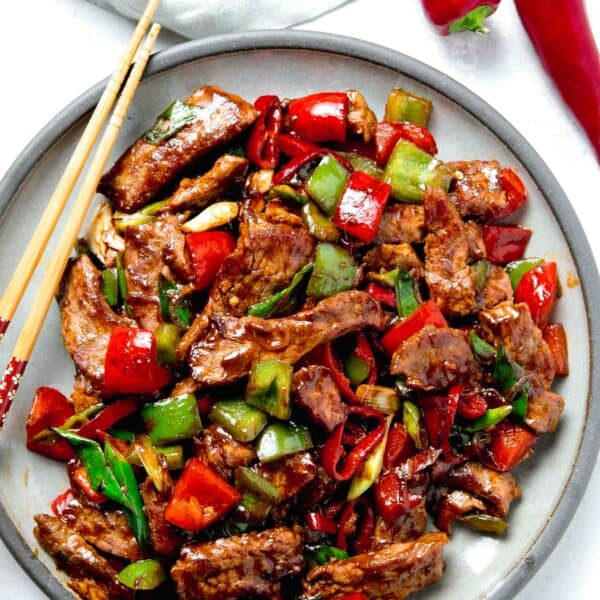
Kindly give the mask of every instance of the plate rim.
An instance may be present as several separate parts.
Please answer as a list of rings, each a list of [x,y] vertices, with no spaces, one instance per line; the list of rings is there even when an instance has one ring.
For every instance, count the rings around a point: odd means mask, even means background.
[[[325,52],[362,60],[397,71],[433,89],[463,108],[500,140],[520,161],[535,182],[556,219],[576,264],[586,310],[589,339],[590,375],[585,424],[576,456],[571,464],[571,470],[551,518],[542,527],[516,567],[486,597],[490,600],[507,600],[515,596],[543,563],[556,546],[574,515],[589,482],[600,447],[600,408],[592,409],[592,398],[600,396],[600,375],[594,375],[593,365],[598,363],[600,347],[600,318],[588,307],[600,304],[600,280],[596,263],[580,222],[561,186],[541,157],[512,124],[480,97],[452,78],[415,58],[373,43],[346,36],[301,30],[262,30],[220,35],[184,42],[153,55],[143,79],[146,79],[189,62],[214,56],[257,50],[277,49]],[[30,171],[53,145],[92,110],[108,80],[103,80],[89,89],[69,104],[45,125],[17,157],[0,182],[0,218]],[[4,506],[0,503],[0,537],[18,563],[44,593],[55,600],[72,600],[73,596],[36,556],[8,515]]]

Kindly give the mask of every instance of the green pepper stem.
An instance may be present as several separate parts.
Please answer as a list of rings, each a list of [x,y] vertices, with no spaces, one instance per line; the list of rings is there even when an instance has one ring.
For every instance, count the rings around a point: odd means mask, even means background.
[[[484,34],[490,30],[485,25],[485,20],[492,12],[492,8],[488,6],[481,6],[474,9],[462,17],[453,22],[449,27],[449,33],[455,33],[463,31],[469,31]]]

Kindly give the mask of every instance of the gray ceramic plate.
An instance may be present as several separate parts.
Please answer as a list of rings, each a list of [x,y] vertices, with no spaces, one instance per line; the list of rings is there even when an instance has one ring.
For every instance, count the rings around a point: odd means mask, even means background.
[[[600,441],[600,410],[591,400],[598,396],[599,378],[591,366],[598,363],[599,320],[589,308],[600,301],[598,275],[591,251],[569,202],[547,167],[519,133],[486,103],[443,74],[399,53],[352,39],[295,31],[281,31],[229,36],[191,42],[155,55],[125,124],[115,157],[135,138],[172,99],[185,97],[195,87],[209,82],[251,99],[268,92],[293,97],[315,91],[356,88],[365,94],[371,106],[381,113],[388,90],[397,85],[430,97],[436,105],[431,125],[443,159],[495,158],[517,168],[527,184],[530,200],[518,220],[536,231],[527,253],[558,261],[564,293],[554,317],[565,324],[569,336],[572,373],[556,387],[568,400],[559,433],[541,441],[536,455],[516,473],[525,493],[511,511],[509,533],[502,539],[480,536],[457,527],[446,553],[447,570],[441,583],[421,594],[431,599],[512,598],[556,545],[576,509],[590,475]],[[0,438],[0,534],[21,565],[51,598],[71,598],[51,560],[39,550],[32,534],[33,514],[48,510],[49,502],[67,486],[62,466],[25,451],[24,424],[34,390],[41,385],[52,385],[69,394],[74,369],[61,344],[58,310],[52,307],[11,414]],[[33,229],[35,215],[39,215],[82,130],[82,121],[99,97],[102,88],[98,85],[66,108],[31,143],[0,184],[0,291],[4,288]],[[1,348],[0,363],[4,366],[26,312],[21,308]],[[33,297],[29,291],[23,306]]]

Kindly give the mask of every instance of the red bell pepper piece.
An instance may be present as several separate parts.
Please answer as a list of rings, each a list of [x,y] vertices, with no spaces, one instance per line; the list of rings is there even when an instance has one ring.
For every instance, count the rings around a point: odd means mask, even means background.
[[[51,504],[51,508],[56,517],[61,518],[67,508],[75,498],[71,487],[64,492],[56,497]]]
[[[381,344],[391,356],[403,342],[422,329],[428,323],[440,328],[449,326],[437,305],[430,300],[423,303],[408,317],[398,322],[391,327],[381,339]]]
[[[546,324],[550,313],[554,305],[557,291],[557,266],[555,262],[547,262],[526,272],[522,277],[515,291],[515,302],[525,302],[529,307],[533,319],[538,327],[543,328]]]
[[[362,497],[355,500],[347,502],[340,516],[336,542],[336,546],[342,550],[347,550],[350,546],[354,552],[358,553],[367,552],[370,548],[375,526],[374,511],[369,501],[366,498]]]
[[[503,265],[522,258],[529,240],[533,232],[530,230],[519,226],[509,225],[484,225],[482,228],[482,236],[486,251],[486,258],[494,264]]]
[[[292,158],[315,151],[324,153],[329,152],[329,150],[320,146],[305,141],[293,135],[289,134],[281,133],[279,137],[279,148],[281,152],[287,156]]]
[[[475,391],[467,389],[460,393],[458,401],[457,414],[463,418],[469,420],[474,420],[482,416],[488,410],[488,404],[485,398]]]
[[[346,140],[347,130],[348,100],[346,92],[325,92],[310,95],[292,100],[288,105],[286,123],[289,132],[309,142],[337,141],[342,142]]]
[[[379,302],[388,306],[395,309],[397,308],[397,301],[395,292],[390,288],[386,288],[382,286],[378,285],[374,283],[369,283],[366,288],[366,292]]]
[[[396,469],[382,473],[375,485],[375,504],[378,514],[387,522],[391,522],[423,503],[423,496],[410,492],[406,482],[399,474]]]
[[[404,139],[412,143],[422,150],[432,155],[437,154],[437,144],[432,134],[425,128],[410,122],[389,122],[385,121],[377,123],[374,136],[375,144],[375,159],[379,166],[385,166],[398,140]]]
[[[385,449],[383,465],[384,469],[391,469],[407,459],[416,452],[416,448],[404,425],[400,422],[396,422],[389,431],[387,444]]]
[[[504,218],[516,212],[525,202],[527,195],[525,185],[517,173],[509,167],[501,169],[500,176],[500,181],[507,198],[507,207],[494,218],[497,220]]]
[[[105,408],[100,412],[86,424],[79,429],[78,434],[91,439],[99,439],[98,432],[105,432],[119,421],[136,411],[140,407],[135,399],[124,399],[113,403]]]
[[[283,114],[279,97],[271,95],[267,95],[258,97],[254,104],[260,114],[252,126],[246,144],[246,153],[250,162],[260,168],[269,169],[275,168],[279,161],[279,135],[281,131]]]
[[[554,359],[556,375],[569,375],[568,349],[565,329],[561,323],[554,323],[545,326],[543,330],[543,337],[550,349]]]
[[[87,472],[83,466],[79,464],[69,473],[72,480],[86,496],[90,501],[99,504],[105,502],[109,499],[101,493],[93,489]]]
[[[198,458],[194,457],[187,462],[181,475],[174,487],[173,492],[164,514],[167,521],[176,526],[186,530],[195,531],[205,528],[221,518],[240,501],[241,497],[238,491],[230,485],[210,467],[206,465]]]
[[[486,32],[485,19],[495,12],[501,0],[422,0],[423,7],[426,15],[439,33],[443,35],[461,31],[470,31],[482,33]]]
[[[74,415],[73,407],[65,396],[58,391],[50,387],[41,387],[36,390],[31,410],[26,423],[27,449],[53,459],[64,461],[70,460],[75,454],[70,444],[61,438],[50,436],[46,439],[32,440],[35,436],[44,430],[54,427],[61,427],[67,419]]]
[[[313,531],[322,532],[331,535],[335,535],[338,530],[338,526],[334,520],[323,514],[315,512],[308,512],[305,516],[308,527]]]
[[[230,233],[222,231],[206,231],[193,233],[186,235],[186,244],[191,256],[195,277],[194,281],[196,290],[202,290],[210,286],[223,263],[226,257],[230,255],[235,248],[236,244],[235,240]]]
[[[369,243],[374,239],[391,192],[391,186],[387,183],[378,180],[363,172],[357,171],[350,174],[343,192],[336,209],[333,221],[340,228],[364,242]]]
[[[112,331],[108,346],[105,360],[104,393],[109,394],[148,394],[156,392],[170,382],[171,378],[169,372],[162,368],[157,361],[156,346],[156,339],[152,331],[137,328],[125,327],[117,327]]]
[[[493,428],[492,433],[492,438],[489,453],[492,463],[496,469],[502,472],[509,471],[530,455],[537,441],[538,437],[535,433],[526,426],[506,421],[502,421]]]

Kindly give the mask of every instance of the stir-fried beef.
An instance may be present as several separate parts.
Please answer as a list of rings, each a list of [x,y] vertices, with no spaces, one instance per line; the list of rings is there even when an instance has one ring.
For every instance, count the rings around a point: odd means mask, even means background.
[[[565,406],[564,398],[560,395],[549,390],[534,386],[533,390],[529,394],[527,410],[525,421],[536,433],[546,433],[555,431],[558,425],[560,418]]]
[[[486,467],[475,461],[469,462],[453,467],[442,480],[442,483],[450,487],[471,493],[490,504],[493,514],[504,517],[509,511],[510,503],[521,495],[521,490],[513,476],[509,473],[500,473]]]
[[[304,585],[304,598],[337,599],[354,592],[362,592],[371,600],[394,598],[398,600],[405,598],[411,593],[434,583],[440,579],[443,571],[443,550],[449,539],[442,533],[430,533],[414,541],[389,545],[379,550],[357,555],[350,558],[329,563],[315,568],[308,572]]]
[[[110,171],[104,175],[97,190],[111,199],[118,210],[132,212],[145,205],[181,172],[211,150],[230,141],[253,122],[256,117],[256,110],[247,102],[238,96],[224,92],[216,87],[206,86],[195,90],[185,103],[196,107],[199,114],[198,118],[180,129],[175,135],[164,141],[154,144],[140,138],[120,157]]]
[[[302,488],[299,493],[297,499],[297,504],[298,508],[301,513],[313,509],[319,503],[333,495],[337,487],[338,482],[327,474],[323,468],[318,463],[317,467],[315,477]]]
[[[278,527],[273,529],[220,539],[214,542],[191,544],[183,547],[180,557],[171,570],[171,575],[176,584],[179,595],[183,600],[226,600],[250,596],[264,598],[278,597],[281,578],[298,573],[303,567],[304,563],[301,532],[299,528]]]
[[[230,190],[234,184],[244,176],[248,167],[248,160],[234,155],[225,154],[218,159],[210,170],[204,174],[194,178],[183,178],[173,195],[167,200],[166,209],[173,212],[180,211],[191,208],[202,208],[220,198]]]
[[[192,279],[193,273],[191,262],[185,243],[185,237],[174,216],[161,217],[151,223],[129,227],[126,232],[124,260],[127,285],[127,302],[136,321],[144,328],[155,330],[162,322],[159,289],[159,279],[162,274],[170,280],[186,283]]]
[[[481,231],[481,227],[473,221],[463,221],[463,231],[468,243],[469,251],[469,255],[471,259],[476,260],[481,259],[486,257],[486,250]]]
[[[47,515],[36,515],[34,518],[37,525],[33,532],[44,550],[53,557],[59,567],[74,579],[74,587],[80,593],[88,590],[90,600],[104,599],[117,600],[132,598],[132,593],[117,582],[117,573],[105,558],[98,553],[82,536],[72,530],[58,519]]]
[[[363,263],[367,270],[378,271],[390,271],[397,268],[411,270],[415,269],[420,270],[422,264],[414,249],[408,244],[403,243],[399,244],[385,244],[377,245],[366,253],[363,259]]]
[[[377,515],[375,521],[375,527],[371,544],[371,550],[378,550],[390,544],[405,542],[417,539],[425,533],[428,518],[426,509],[423,503],[391,522],[385,521],[381,516]]]
[[[135,322],[127,317],[117,315],[106,302],[102,289],[101,274],[94,266],[87,255],[81,255],[72,262],[66,275],[62,297],[60,302],[62,335],[64,344],[79,371],[86,377],[95,389],[102,389],[104,374],[104,361],[111,333],[114,328],[120,326],[135,326]]]
[[[429,232],[425,240],[425,277],[432,298],[444,314],[452,316],[470,314],[475,308],[475,281],[473,273],[468,263],[470,252],[469,241],[465,233],[464,225],[456,209],[449,201],[444,191],[436,188],[428,187],[425,192],[424,201],[425,224]]]
[[[376,125],[377,125],[377,117],[368,106],[366,101],[362,94],[356,90],[352,89],[347,91],[348,105],[348,113],[347,118],[348,126],[351,132],[362,137],[366,143],[373,138]]]
[[[451,191],[450,198],[461,216],[470,215],[480,217],[486,221],[494,220],[503,214],[509,204],[505,193],[502,188],[500,180],[500,164],[496,161],[461,161],[446,163],[455,173],[455,181]]]
[[[425,390],[443,389],[454,383],[478,381],[481,377],[480,367],[473,354],[465,332],[456,329],[446,328],[438,328],[433,325],[428,324],[400,345],[392,357],[390,371],[394,375],[404,375],[408,386],[414,389]]]
[[[508,301],[512,303],[513,299],[513,291],[510,279],[506,272],[499,266],[490,264],[488,273],[483,286],[477,297],[477,306],[480,308],[491,308],[502,302]]]
[[[449,490],[444,488],[439,490],[432,504],[431,509],[436,527],[450,536],[453,521],[468,513],[473,511],[486,512],[486,505],[480,500],[474,496],[461,490]]]
[[[278,359],[291,364],[296,363],[301,357],[320,344],[328,342],[348,333],[366,328],[383,329],[386,324],[386,318],[379,303],[362,291],[350,291],[341,293],[319,302],[314,308],[302,311],[288,317],[267,320],[253,317],[223,317],[216,315],[206,336],[194,344],[190,351],[189,361],[194,379],[204,385],[220,385],[238,380],[249,372],[253,365],[263,360]]]
[[[414,204],[394,203],[387,206],[384,212],[374,241],[376,244],[387,243],[420,243],[424,240],[426,231],[425,232],[424,210],[422,205]]]
[[[211,425],[203,430],[201,436],[197,441],[196,446],[197,456],[206,464],[212,467],[225,478],[228,479],[232,477],[234,471],[237,467],[246,466],[252,462],[256,457],[255,451],[252,445],[237,441],[227,432],[221,427],[217,425]]]
[[[71,394],[71,399],[75,412],[79,413],[102,402],[100,393],[84,375],[80,373],[75,376],[73,390]]]
[[[312,421],[327,431],[332,432],[335,427],[344,421],[347,415],[347,406],[341,399],[341,395],[327,367],[316,365],[301,368],[294,373],[293,390],[295,402]]]
[[[296,494],[306,485],[315,478],[317,471],[317,466],[312,456],[307,452],[300,452],[281,459],[275,462],[256,466],[256,472],[275,486],[280,492],[279,502],[283,502]]]

